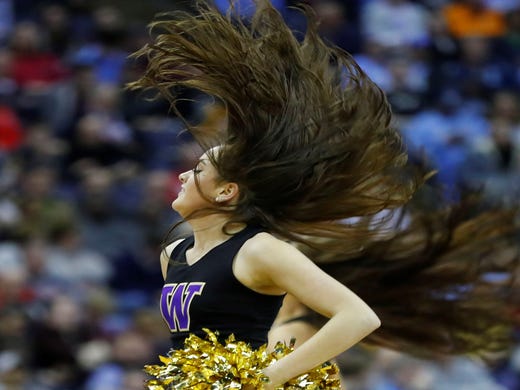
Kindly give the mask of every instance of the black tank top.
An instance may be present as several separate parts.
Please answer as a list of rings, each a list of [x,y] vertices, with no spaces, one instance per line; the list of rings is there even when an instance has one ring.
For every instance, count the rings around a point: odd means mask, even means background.
[[[218,332],[220,341],[224,341],[230,334],[234,334],[237,340],[250,343],[254,349],[267,342],[267,334],[282,304],[283,296],[260,294],[248,288],[238,281],[232,271],[233,260],[241,247],[247,240],[263,230],[247,227],[213,249],[192,265],[186,263],[186,252],[194,243],[193,235],[187,238],[176,246],[172,252],[168,266],[166,280],[162,290],[160,306],[162,315],[171,332],[172,348],[181,349],[187,336],[192,333],[204,338],[205,334],[203,328]]]

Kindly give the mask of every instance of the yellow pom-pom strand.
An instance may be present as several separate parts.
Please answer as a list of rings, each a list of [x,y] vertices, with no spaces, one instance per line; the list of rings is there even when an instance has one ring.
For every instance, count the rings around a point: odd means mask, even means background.
[[[260,390],[269,380],[261,370],[293,351],[293,344],[277,343],[273,351],[268,352],[265,344],[256,350],[251,348],[249,344],[242,341],[237,341],[233,335],[229,336],[223,345],[218,340],[218,334],[204,328],[207,335],[206,340],[192,334],[186,339],[183,349],[169,351],[168,356],[160,356],[161,365],[145,365],[145,371],[154,378],[147,381],[147,390],[177,390],[183,389],[206,390],[216,390],[239,389],[247,385]],[[294,390],[299,389],[314,390],[323,389],[340,390],[340,385],[337,365],[328,362],[276,388],[279,390]]]

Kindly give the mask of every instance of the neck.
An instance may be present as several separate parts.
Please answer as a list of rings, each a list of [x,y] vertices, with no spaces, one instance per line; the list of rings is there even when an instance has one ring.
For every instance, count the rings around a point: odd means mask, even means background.
[[[193,249],[197,252],[203,252],[210,249],[228,239],[229,239],[230,235],[223,232],[223,227],[229,220],[225,215],[214,214],[188,221],[192,228],[194,239],[194,244]],[[243,229],[246,226],[242,224],[233,224],[226,230],[231,234],[235,233]]]

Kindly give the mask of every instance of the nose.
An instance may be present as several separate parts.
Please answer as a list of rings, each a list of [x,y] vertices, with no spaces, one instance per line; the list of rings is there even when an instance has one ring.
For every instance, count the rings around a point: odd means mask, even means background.
[[[190,171],[186,171],[181,173],[180,173],[178,177],[180,181],[180,182],[184,184],[186,182],[188,173]]]

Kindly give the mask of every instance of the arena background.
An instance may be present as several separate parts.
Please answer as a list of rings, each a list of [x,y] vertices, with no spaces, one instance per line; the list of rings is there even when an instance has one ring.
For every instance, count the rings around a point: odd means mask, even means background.
[[[0,0],[0,390],[130,390],[143,388],[143,364],[158,361],[156,356],[168,350],[168,333],[160,317],[157,303],[162,281],[158,261],[160,243],[177,217],[169,206],[178,189],[177,174],[191,165],[197,150],[188,136],[181,134],[182,123],[169,113],[167,103],[121,88],[141,73],[143,61],[128,60],[128,55],[148,41],[147,24],[157,12],[193,8],[193,1],[81,0]],[[520,0],[307,0],[322,20],[322,37],[351,52],[365,71],[386,91],[395,113],[395,125],[401,130],[412,158],[424,159],[439,172],[435,180],[444,187],[446,199],[457,199],[459,188],[483,188],[487,202],[518,203],[520,184],[520,112],[518,104],[520,80]],[[515,348],[492,367],[461,357],[426,362],[398,353],[359,346],[339,357],[348,390],[470,390],[520,389],[520,349]],[[211,126],[223,125],[222,110],[206,98],[186,91],[182,109],[190,119]],[[279,0],[275,3],[298,35],[305,28],[301,14],[286,7],[296,2]],[[242,11],[247,16],[247,0]]]

